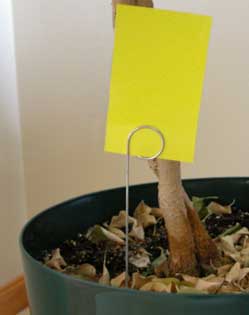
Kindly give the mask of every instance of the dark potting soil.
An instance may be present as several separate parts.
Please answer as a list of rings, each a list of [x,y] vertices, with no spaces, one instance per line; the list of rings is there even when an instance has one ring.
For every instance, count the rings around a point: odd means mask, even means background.
[[[124,247],[119,245],[111,246],[104,242],[100,242],[96,244],[86,238],[84,234],[80,232],[73,240],[66,240],[59,246],[61,254],[64,259],[69,266],[76,266],[87,263],[95,266],[98,275],[102,274],[104,257],[106,257],[106,266],[109,271],[112,278],[122,273],[125,268],[125,252]],[[155,226],[151,226],[145,229],[145,241],[131,241],[129,245],[130,255],[135,255],[137,250],[143,248],[150,253],[152,261],[160,255],[160,248],[167,248],[168,244],[167,235],[164,224],[164,220],[160,219]],[[215,214],[210,215],[205,221],[205,225],[211,237],[215,238],[234,226],[238,223],[241,227],[245,227],[249,228],[249,213],[236,208],[232,206],[232,214],[215,215]],[[43,262],[50,251],[46,250],[41,253],[37,259]],[[139,272],[146,276],[148,276],[153,273],[148,268],[144,269],[139,268]],[[131,264],[130,264],[129,269],[131,273],[138,271],[138,268]]]

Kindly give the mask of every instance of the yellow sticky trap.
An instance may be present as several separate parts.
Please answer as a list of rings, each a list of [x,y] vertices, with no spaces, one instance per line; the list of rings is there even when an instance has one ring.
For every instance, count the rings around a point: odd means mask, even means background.
[[[126,145],[128,134],[135,128],[142,125],[151,125],[161,130],[165,138],[166,146],[161,158],[181,161],[192,162],[194,157],[197,127],[207,53],[212,19],[207,16],[124,5],[118,5],[116,20],[116,26],[109,108],[107,123],[105,150],[110,152],[124,154],[126,153]],[[143,130],[135,135],[131,145],[131,155],[151,156],[156,153],[160,147],[160,139],[158,135],[149,130]]]

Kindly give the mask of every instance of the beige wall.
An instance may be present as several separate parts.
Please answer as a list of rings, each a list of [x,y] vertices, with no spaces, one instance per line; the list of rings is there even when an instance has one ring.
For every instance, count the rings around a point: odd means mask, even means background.
[[[21,271],[18,243],[19,230],[25,221],[25,205],[23,175],[20,134],[19,111],[17,99],[16,78],[13,31],[11,5],[11,1],[7,0],[1,1],[0,18],[0,97],[0,200],[1,204],[0,215],[0,251],[1,255],[0,268],[0,286],[7,281],[18,275]]]
[[[27,191],[29,214],[33,215],[42,209],[67,198],[100,189],[124,184],[124,157],[104,153],[103,149],[113,37],[112,29],[110,0],[69,1],[65,0],[30,0],[22,1],[14,0],[19,93],[20,93],[26,187]],[[214,22],[198,136],[196,159],[194,165],[184,165],[184,177],[249,175],[248,161],[249,149],[247,142],[249,131],[248,123],[249,108],[248,104],[249,90],[249,38],[247,34],[249,25],[249,0],[226,1],[190,0],[177,0],[171,1],[159,0],[154,2],[157,7],[197,12],[213,15]],[[144,162],[135,161],[133,182],[152,181],[153,177]]]

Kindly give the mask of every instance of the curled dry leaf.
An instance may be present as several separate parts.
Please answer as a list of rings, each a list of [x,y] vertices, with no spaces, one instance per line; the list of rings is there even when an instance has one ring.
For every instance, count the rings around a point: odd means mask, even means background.
[[[146,284],[152,281],[155,277],[156,276],[152,276],[146,277],[142,276],[140,273],[136,272],[137,273],[133,273],[132,275],[131,288],[134,289],[139,289],[145,285]]]
[[[189,284],[193,286],[196,286],[196,284],[198,280],[198,278],[196,277],[191,276],[184,274],[181,275],[181,276],[184,281]]]
[[[124,210],[120,211],[118,216],[115,216],[113,217],[109,226],[109,230],[113,233],[118,235],[121,239],[125,238],[125,233],[124,233],[120,229],[125,227],[126,223],[126,211],[122,211]],[[137,220],[134,218],[129,216],[129,221],[128,221],[132,226],[129,236],[133,237],[139,240],[144,240],[145,235],[144,232],[143,226],[140,224],[138,224]],[[117,229],[119,234],[113,232],[116,231],[117,233]],[[122,236],[121,237],[121,233],[123,233]]]
[[[108,269],[107,269],[105,260],[104,259],[103,270],[101,277],[99,278],[99,282],[100,284],[109,285],[110,283],[110,275]]]
[[[224,278],[218,278],[209,280],[198,279],[196,285],[195,284],[195,289],[203,291],[207,291],[209,293],[216,293],[219,288],[221,287],[224,282]]]
[[[233,203],[229,205],[225,206],[223,206],[216,202],[212,201],[207,207],[207,208],[209,212],[210,213],[217,214],[215,215],[231,214],[232,212],[232,207]]]
[[[108,225],[108,230],[112,233],[118,236],[119,238],[124,239],[125,239],[125,234],[122,230],[115,227],[109,226]]]
[[[241,263],[242,263],[244,267],[249,267],[249,247],[245,247],[247,248],[242,249],[240,253],[240,259],[239,259]]]
[[[235,263],[234,265],[227,274],[225,278],[225,279],[228,283],[237,282],[235,281],[239,280],[241,267],[239,262]]]
[[[124,272],[122,273],[116,277],[111,280],[111,285],[114,287],[121,288],[125,286],[125,281],[126,273]]]
[[[168,272],[168,265],[167,258],[163,249],[163,248],[160,247],[161,254],[160,255],[160,256],[155,259],[152,263],[153,269],[154,267],[154,271],[157,276],[161,276],[162,274],[166,276],[167,276]]]
[[[150,259],[150,255],[145,249],[141,248],[142,249],[139,249],[135,255],[130,257],[129,260],[130,263],[138,268],[145,268],[149,266],[151,264]]]
[[[141,225],[145,228],[149,227],[147,226],[155,225],[157,222],[155,217],[151,215],[145,214],[141,214],[138,219],[138,222],[142,224]]]
[[[249,247],[248,238],[249,230],[246,228],[242,228],[233,234],[222,237],[221,236],[217,242],[218,246],[220,250],[225,256],[230,258],[234,261],[240,263],[242,267],[249,267]]]
[[[171,284],[180,285],[181,281],[179,279],[175,278],[155,278],[151,281],[154,282],[159,282],[164,284],[167,285]]]
[[[86,235],[86,237],[90,240],[95,243],[99,243],[101,241],[109,241],[122,245],[124,244],[124,240],[120,238],[120,237],[113,233],[98,225],[93,226],[95,227],[89,229]]]
[[[134,217],[137,218],[142,214],[151,214],[152,208],[147,205],[146,205],[144,201],[141,201],[136,208],[134,212]]]
[[[52,256],[49,260],[45,262],[46,265],[51,268],[56,270],[60,271],[64,270],[62,269],[67,266],[67,264],[64,259],[61,255],[59,247],[52,252]]]
[[[77,274],[78,274],[84,277],[89,278],[95,278],[96,276],[96,269],[93,265],[89,264],[82,264],[82,266],[81,264],[77,270]]]
[[[152,208],[145,204],[144,201],[141,201],[135,210],[134,215],[134,216],[137,220],[139,225],[141,225],[145,228],[151,225],[155,225],[157,223],[156,219],[154,215],[151,215],[152,209]]]
[[[229,283],[225,283],[225,285],[224,283],[218,291],[218,293],[227,293],[225,294],[234,293],[241,293],[241,291],[238,287],[233,284]]]
[[[144,229],[142,225],[133,224],[133,226],[129,234],[129,236],[134,237],[135,239],[142,240],[142,242],[145,238],[145,234]]]
[[[164,284],[159,282],[153,282],[155,281],[151,282],[150,282],[146,284],[139,289],[142,291],[147,291],[160,292],[164,292],[171,293],[171,284],[167,285]]]
[[[110,227],[119,228],[119,229],[125,227],[126,223],[126,212],[127,211],[123,210],[119,212],[118,216],[113,216],[112,221],[111,219]],[[128,224],[132,224],[136,223],[136,220],[133,218],[129,216],[128,222],[130,223]]]
[[[235,253],[237,252],[235,246],[234,247],[234,242],[232,236],[228,235],[229,236],[220,237],[220,243],[218,239],[217,243],[221,251],[223,251],[225,253]]]
[[[247,236],[249,235],[249,231],[248,228],[244,227],[240,229],[231,235],[231,236],[233,240],[234,244],[237,244],[243,236]]]
[[[238,281],[241,282],[243,280],[245,280],[243,279],[249,275],[249,268],[244,268],[240,270],[240,273]]]
[[[232,264],[228,264],[224,265],[218,268],[217,271],[217,275],[221,277],[224,277],[230,270],[232,266]]]

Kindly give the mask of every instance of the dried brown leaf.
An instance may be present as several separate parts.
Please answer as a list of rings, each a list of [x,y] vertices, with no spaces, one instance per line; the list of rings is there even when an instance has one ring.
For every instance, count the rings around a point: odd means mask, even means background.
[[[222,278],[219,279],[209,280],[198,279],[196,284],[195,287],[197,290],[206,291],[210,293],[216,293],[216,292],[221,286],[224,281],[224,279]]]
[[[103,271],[101,277],[99,278],[99,282],[100,284],[109,285],[110,283],[110,275],[108,270],[106,266],[106,262],[104,261],[103,267]]]
[[[217,275],[221,277],[224,277],[230,270],[232,266],[232,264],[228,264],[224,265],[218,268],[217,271]]]
[[[95,225],[95,226],[89,229],[86,235],[86,237],[90,240],[95,243],[99,243],[101,241],[109,241],[122,245],[125,243],[123,239],[120,238],[120,237],[113,233],[98,225]]]
[[[89,278],[95,278],[96,276],[96,269],[93,265],[89,264],[83,264],[79,266],[77,270],[77,274],[78,274],[84,277]]]
[[[135,210],[134,215],[138,222],[140,226],[141,225],[145,228],[151,225],[155,225],[157,223],[156,219],[154,215],[151,215],[152,209],[152,208],[145,204],[144,201],[141,201]]]
[[[228,283],[232,283],[233,282],[238,281],[238,280],[240,276],[241,270],[241,266],[239,262],[235,263],[234,265],[227,274],[225,278],[225,279]]]
[[[56,270],[60,271],[64,270],[62,269],[67,266],[67,264],[64,259],[61,255],[60,250],[59,248],[56,249],[52,251],[52,256],[49,260],[45,262],[46,265],[51,268]]]
[[[130,257],[129,260],[130,263],[138,268],[145,268],[149,266],[151,264],[150,259],[150,255],[145,249],[141,248],[142,249],[139,249],[135,255]]]
[[[122,230],[115,227],[109,226],[108,229],[109,231],[117,236],[122,239],[125,239],[125,234]]]
[[[223,206],[216,202],[212,201],[208,206],[207,208],[209,212],[209,213],[213,213],[217,215],[230,214],[232,213],[232,205],[234,204],[231,204],[227,206]]]
[[[113,216],[112,220],[111,221],[110,226],[116,228],[120,228],[118,229],[125,227],[126,223],[126,212],[125,210],[121,210],[118,215],[119,216]],[[128,224],[132,224],[136,223],[136,220],[133,218],[129,216],[128,222],[130,223]]]
[[[126,273],[124,272],[122,273],[116,277],[111,280],[111,285],[114,287],[120,288],[125,286],[125,281]]]
[[[182,279],[187,283],[192,284],[190,285],[196,286],[196,284],[199,278],[192,276],[184,274],[181,274]]]
[[[164,292],[171,293],[171,284],[167,285],[164,284],[159,282],[153,282],[155,281],[151,282],[150,282],[146,284],[139,289],[142,291],[147,291],[160,292]]]
[[[131,288],[135,289],[139,289],[145,285],[146,284],[152,281],[155,277],[153,276],[145,277],[140,274],[141,273],[135,272],[137,273],[133,273],[132,278],[131,284]]]
[[[129,234],[129,236],[133,237],[139,240],[142,240],[142,242],[145,238],[145,234],[144,229],[142,225],[137,225],[133,224],[133,226]]]

